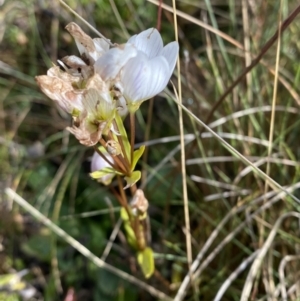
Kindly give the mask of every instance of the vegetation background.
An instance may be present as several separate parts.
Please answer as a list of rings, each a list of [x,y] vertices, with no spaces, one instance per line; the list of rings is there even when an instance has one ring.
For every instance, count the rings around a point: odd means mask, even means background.
[[[93,32],[57,1],[35,0],[0,0],[0,184],[1,189],[0,214],[0,300],[18,300],[30,296],[27,300],[160,300],[176,298],[182,300],[300,300],[300,239],[299,206],[300,150],[299,146],[300,16],[287,17],[297,9],[298,0],[177,0],[178,27],[183,105],[198,118],[184,112],[183,117],[189,209],[192,256],[196,272],[193,278],[193,285],[185,287],[183,295],[178,296],[177,291],[188,272],[186,240],[187,231],[184,215],[180,145],[179,115],[172,86],[153,100],[144,103],[137,117],[137,142],[146,144],[147,152],[140,167],[143,172],[142,186],[150,203],[151,245],[155,252],[157,273],[149,280],[143,279],[132,251],[125,242],[122,227],[118,221],[118,203],[107,188],[98,184],[89,177],[90,158],[93,152],[79,144],[64,128],[70,124],[70,118],[61,112],[37,87],[34,77],[43,74],[57,59],[77,52],[74,41],[63,28],[73,20],[94,38]],[[161,11],[152,1],[134,0],[67,0],[68,5],[113,42],[124,43],[129,36],[158,25],[165,43],[175,40],[173,15],[167,8],[172,8],[172,1],[163,1],[165,5]],[[97,256],[118,269],[124,271],[149,284],[148,289],[133,283],[130,278],[101,269],[71,246],[65,239],[57,238],[50,229],[39,222],[28,212],[14,202],[7,187],[15,191],[38,210]],[[264,175],[259,174],[239,155],[234,155],[225,148],[220,138],[224,139],[243,156],[285,188],[284,192]],[[197,118],[206,122],[219,137],[214,136],[199,124]],[[264,47],[280,27],[282,35]],[[177,88],[178,71],[171,78]],[[253,66],[244,76],[239,77],[252,62]],[[159,291],[164,292],[168,297],[158,298]],[[237,80],[235,89],[227,90]],[[290,24],[280,23],[286,19],[291,20]],[[149,294],[150,286],[156,291]],[[261,60],[254,59],[261,54]]]

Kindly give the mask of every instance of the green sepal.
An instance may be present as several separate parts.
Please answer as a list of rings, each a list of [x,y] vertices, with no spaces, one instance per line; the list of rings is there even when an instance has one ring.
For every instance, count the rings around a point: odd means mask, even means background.
[[[117,171],[111,167],[106,167],[100,170],[96,171],[95,171],[91,173],[90,172],[90,176],[94,179],[98,179],[106,175],[111,174],[116,174],[121,175],[123,174]]]
[[[145,277],[146,278],[150,278],[153,274],[155,270],[154,258],[152,249],[148,247],[146,247],[143,251],[139,251],[137,254],[137,260]]]
[[[128,102],[127,107],[129,112],[131,113],[135,113],[139,108],[142,103],[142,101],[140,102]]]
[[[140,180],[141,176],[141,172],[139,171],[136,171],[132,172],[132,173],[130,177],[124,177],[125,180],[127,184],[124,188],[125,189],[126,189],[132,186],[138,181]]]
[[[133,162],[131,164],[131,171],[133,171],[134,170],[136,165],[138,161],[141,157],[143,154],[145,149],[145,145],[142,145],[139,149],[135,150],[133,154]]]
[[[81,111],[75,108],[74,108],[71,113],[72,116],[75,117],[79,117],[81,112]]]
[[[125,150],[125,154],[128,159],[129,160],[130,160],[131,152],[131,148],[130,144],[128,140],[127,133],[124,126],[122,119],[118,113],[116,112],[115,116],[115,120],[117,124],[118,130],[120,134]]]

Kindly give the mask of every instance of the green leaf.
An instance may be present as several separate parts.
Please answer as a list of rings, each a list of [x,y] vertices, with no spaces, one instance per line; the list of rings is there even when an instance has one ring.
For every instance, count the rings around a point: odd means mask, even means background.
[[[117,174],[122,175],[121,173],[116,171],[116,170],[111,167],[106,167],[102,169],[101,170],[95,171],[91,173],[90,172],[90,176],[94,179],[98,179],[101,178],[106,175],[111,174]]]
[[[138,161],[141,157],[143,154],[145,149],[145,145],[142,145],[139,149],[135,150],[133,154],[133,162],[131,164],[131,168],[132,172],[134,170],[136,165]]]
[[[141,176],[141,172],[139,171],[136,171],[132,172],[132,173],[130,177],[126,177],[124,178],[127,183],[127,185],[123,188],[126,189],[132,186],[138,181],[140,180]]]
[[[18,295],[14,293],[6,292],[0,292],[0,301],[19,301]]]
[[[118,130],[120,134],[125,150],[125,154],[124,154],[130,162],[131,152],[131,146],[128,139],[126,130],[125,129],[123,122],[121,118],[117,112],[115,115],[115,120],[117,124],[118,128]]]
[[[126,234],[126,238],[128,243],[133,249],[137,250],[138,246],[136,237],[134,232],[129,222],[124,222],[124,227]]]
[[[145,277],[145,278],[149,278],[153,275],[155,268],[153,253],[153,250],[150,248],[148,247],[143,250],[144,251],[139,251],[137,254],[137,259],[140,266]]]

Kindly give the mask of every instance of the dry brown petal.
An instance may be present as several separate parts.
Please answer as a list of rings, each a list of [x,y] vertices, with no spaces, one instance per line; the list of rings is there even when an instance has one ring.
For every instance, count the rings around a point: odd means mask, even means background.
[[[71,114],[74,109],[81,111],[83,109],[82,107],[83,91],[77,90],[79,91],[75,91],[70,81],[65,81],[59,78],[45,75],[42,75],[35,78],[42,92],[46,94],[49,98],[53,100],[65,111]]]
[[[104,92],[102,93],[107,93],[109,92],[107,84],[103,81],[99,74],[94,74],[88,81],[86,85],[86,88],[89,89],[95,89],[100,92],[98,93]]]
[[[81,81],[80,77],[71,75],[71,74],[62,71],[59,66],[53,66],[55,67],[51,67],[47,72],[47,75],[51,77],[56,77],[66,82],[68,82],[72,85],[73,83],[77,83]]]
[[[94,72],[94,68],[91,66],[86,65],[86,63],[78,57],[73,55],[69,56],[67,56],[61,59],[62,63],[61,64],[65,70],[73,76],[82,76],[82,78],[87,79],[92,76]]]
[[[61,59],[61,61],[62,61],[66,64],[71,68],[75,69],[82,68],[85,66],[87,66],[85,62],[80,58],[74,55],[70,55],[72,56],[67,56]]]
[[[74,38],[76,42],[78,48],[81,55],[84,53],[87,57],[88,58],[93,60],[92,56],[91,55],[97,52],[93,41],[91,37],[86,34],[80,27],[80,26],[73,22],[71,22],[65,27]]]
[[[86,117],[87,116],[83,116],[81,120],[79,122],[79,126],[76,126],[75,124],[71,127],[67,127],[67,130],[71,132],[79,141],[82,144],[86,146],[93,146],[98,143],[101,138],[103,130],[105,127],[106,123],[104,122],[97,125],[89,124],[89,122]],[[78,124],[78,119],[77,122]]]
[[[99,131],[95,131],[94,133],[90,133],[90,132],[74,126],[72,127],[67,127],[67,130],[73,134],[80,143],[86,146],[93,146],[98,143],[101,137],[101,132]]]

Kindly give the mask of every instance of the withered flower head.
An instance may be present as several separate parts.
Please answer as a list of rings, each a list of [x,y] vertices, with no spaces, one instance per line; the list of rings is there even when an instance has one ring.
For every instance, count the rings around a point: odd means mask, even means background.
[[[115,104],[110,98],[106,97],[104,99],[105,94],[98,92],[100,91],[92,88],[88,89],[84,96],[83,103],[84,110],[77,119],[76,117],[73,127],[66,128],[78,139],[81,144],[88,146],[92,146],[98,143],[104,133],[105,135],[110,130],[112,121],[115,115],[116,107],[115,109]]]
[[[86,146],[92,146],[97,144],[101,138],[104,124],[98,123],[99,124],[94,124],[90,122],[89,121],[86,117],[87,117],[87,112],[84,112],[73,125],[72,127],[67,127],[67,130],[71,132],[78,140],[80,143]]]
[[[132,209],[133,214],[136,215],[139,213],[143,214],[147,212],[149,205],[148,201],[145,196],[143,190],[139,189],[137,189],[130,204]]]
[[[48,70],[47,75],[37,76],[36,80],[41,90],[51,99],[56,102],[57,105],[66,112],[75,116],[78,112],[83,110],[82,99],[83,101],[83,91],[74,87],[79,83],[79,79],[67,73],[61,71],[58,66],[54,66]]]

